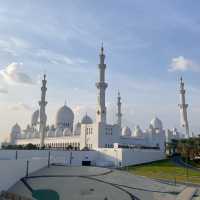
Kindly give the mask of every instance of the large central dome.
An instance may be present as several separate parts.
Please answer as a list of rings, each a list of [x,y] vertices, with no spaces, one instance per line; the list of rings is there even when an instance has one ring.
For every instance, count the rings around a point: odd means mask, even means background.
[[[73,111],[70,109],[72,108],[70,108],[65,105],[61,107],[58,111],[56,115],[56,127],[66,127],[71,128],[73,127],[74,115]]]

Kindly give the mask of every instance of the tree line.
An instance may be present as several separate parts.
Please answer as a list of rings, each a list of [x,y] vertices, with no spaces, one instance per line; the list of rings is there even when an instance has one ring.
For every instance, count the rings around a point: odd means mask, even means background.
[[[200,159],[200,137],[191,137],[193,138],[189,138],[179,139],[181,140],[172,139],[171,142],[167,143],[166,148],[166,149],[170,156],[174,155],[179,154],[182,158],[190,160],[195,160]]]

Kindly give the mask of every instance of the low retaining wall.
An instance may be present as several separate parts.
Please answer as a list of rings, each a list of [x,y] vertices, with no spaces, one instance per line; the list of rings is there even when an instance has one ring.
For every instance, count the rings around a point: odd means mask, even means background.
[[[122,167],[131,165],[135,165],[145,163],[151,162],[153,161],[165,159],[165,153],[161,151],[152,149],[129,149],[115,148],[102,148],[98,150],[99,154],[99,163],[104,161],[106,165],[106,163],[112,165],[116,167]]]
[[[18,181],[23,177],[26,176],[27,168],[27,160],[21,159],[19,160],[0,160],[0,191],[4,190],[5,191]],[[29,167],[28,169],[29,173],[35,172],[36,171],[48,165],[48,160],[46,159],[37,159],[33,160],[29,160]]]
[[[106,148],[102,148],[95,151],[59,151],[54,150],[50,151],[50,163],[58,163],[65,164],[71,166],[81,166],[83,161],[91,161],[91,165],[102,166],[109,166],[122,167],[130,165],[133,165],[150,162],[158,160],[161,160],[165,158],[165,153],[157,150],[145,149],[134,149]],[[49,154],[48,150],[17,150],[17,154],[15,150],[0,150],[0,190],[6,190],[19,180],[26,175],[27,160],[29,160],[29,173],[34,172],[48,165]]]
[[[48,156],[48,152],[50,151],[46,150],[0,150],[0,160],[11,160],[16,159],[16,155],[17,157],[17,159],[24,159],[41,158],[47,158]]]
[[[96,151],[51,151],[51,163],[61,163],[72,166],[80,166],[82,165],[82,161],[91,161],[95,166],[95,160],[96,162],[98,152]]]
[[[131,165],[135,165],[139,164],[146,163],[158,160],[162,160],[166,157],[164,152],[158,150],[148,149],[122,149],[122,167]]]

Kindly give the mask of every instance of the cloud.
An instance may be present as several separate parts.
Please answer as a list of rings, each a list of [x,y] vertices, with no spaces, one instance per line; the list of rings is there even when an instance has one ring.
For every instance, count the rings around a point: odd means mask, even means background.
[[[8,90],[4,88],[0,87],[0,93],[7,94],[8,92]]]
[[[38,50],[37,50],[35,54],[36,56],[37,57],[42,59],[52,64],[61,64],[72,65],[85,64],[89,61],[87,61],[81,58],[71,58],[65,55],[58,53],[56,53],[50,50],[44,49],[40,49]]]
[[[7,53],[9,56],[13,56],[16,57],[28,52],[30,52],[31,44],[27,41],[21,38],[10,36],[2,36],[1,34],[0,45],[1,49],[0,50],[0,54],[2,53],[6,55]]]
[[[0,74],[7,83],[13,83],[30,84],[34,84],[34,82],[29,75],[21,71],[20,69],[23,65],[23,63],[16,63],[14,62],[10,64],[5,67],[4,69],[0,70]]]
[[[32,109],[30,106],[24,103],[20,102],[17,103],[12,105],[11,104],[8,108],[11,110],[17,111],[20,110],[26,110],[31,111]]]
[[[182,56],[177,57],[173,58],[172,58],[169,70],[170,72],[179,71],[186,71],[190,70],[195,71],[199,70],[199,66],[193,61]]]
[[[74,64],[73,60],[70,58],[66,56],[60,54],[54,53],[48,50],[42,49],[41,49],[37,51],[36,56],[37,56],[48,61],[49,63],[56,64],[67,64],[71,65]]]

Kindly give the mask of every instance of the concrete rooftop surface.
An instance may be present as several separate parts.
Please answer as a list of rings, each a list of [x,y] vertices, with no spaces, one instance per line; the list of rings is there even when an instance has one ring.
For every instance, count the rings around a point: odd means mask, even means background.
[[[186,186],[161,183],[147,178],[134,175],[124,171],[112,169],[95,167],[82,167],[84,166],[77,167],[55,166],[50,166],[50,168],[44,168],[34,173],[29,175],[29,177],[24,179],[25,180],[25,184],[21,181],[18,182],[8,190],[11,192],[16,193],[26,197],[32,197],[32,191],[36,190],[45,189],[56,191],[59,196],[59,200],[67,200],[65,199],[74,200],[126,200],[132,199],[151,200],[156,200],[160,199],[167,200],[175,200],[178,194],[184,190]]]

